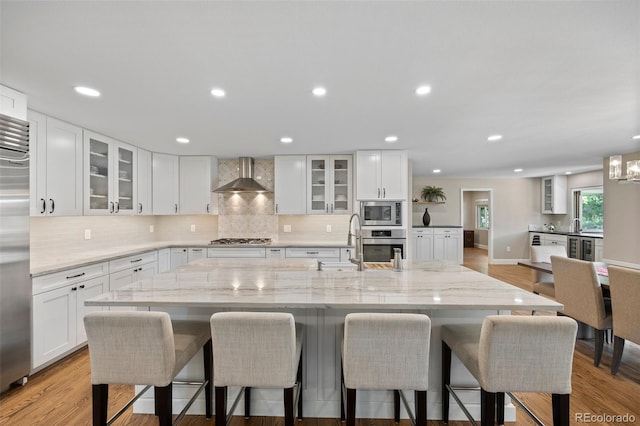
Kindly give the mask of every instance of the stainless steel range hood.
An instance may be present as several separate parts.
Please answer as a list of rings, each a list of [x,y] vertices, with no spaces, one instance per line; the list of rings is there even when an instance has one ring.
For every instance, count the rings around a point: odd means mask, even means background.
[[[214,192],[221,193],[257,192],[262,193],[267,192],[271,192],[255,181],[253,177],[254,163],[254,159],[250,157],[239,157],[239,178],[232,181],[212,191]]]

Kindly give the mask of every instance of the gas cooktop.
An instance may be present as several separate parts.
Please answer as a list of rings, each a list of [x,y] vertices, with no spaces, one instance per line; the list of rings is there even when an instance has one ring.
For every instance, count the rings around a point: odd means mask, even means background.
[[[220,239],[213,240],[209,243],[212,245],[263,245],[271,243],[271,238],[222,238]]]

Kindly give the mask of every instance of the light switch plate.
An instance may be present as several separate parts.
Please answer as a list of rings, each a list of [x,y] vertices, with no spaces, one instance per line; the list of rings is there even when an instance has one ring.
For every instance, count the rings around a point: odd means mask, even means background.
[[[286,233],[290,233],[291,231],[291,225],[284,225],[283,230]]]
[[[154,227],[153,225],[149,225],[149,232],[152,233],[154,232]]]
[[[196,225],[194,224],[193,223],[190,227],[191,232],[195,232],[196,230]]]
[[[332,232],[332,226],[330,225],[326,225],[326,232],[328,233]]]
[[[87,240],[91,239],[91,229],[85,229],[84,234],[84,239]]]

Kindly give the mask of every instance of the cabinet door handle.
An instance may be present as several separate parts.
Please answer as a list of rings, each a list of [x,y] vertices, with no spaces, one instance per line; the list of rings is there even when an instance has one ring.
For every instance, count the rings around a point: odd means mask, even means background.
[[[115,204],[115,213],[119,213],[119,202],[118,202],[113,203]]]
[[[175,206],[174,208],[176,215],[178,212],[178,206],[177,204],[173,205]]]
[[[40,199],[42,203],[42,211],[41,209],[40,213],[43,214],[46,212],[46,200],[43,198]]]
[[[68,279],[77,278],[85,275],[85,272],[83,272],[81,273],[76,275],[68,276],[65,278]]]
[[[109,207],[110,205],[109,212],[112,213],[114,212],[114,204],[113,202],[109,202]]]
[[[139,203],[138,209],[138,213],[141,214],[143,209],[143,207],[142,203]]]
[[[129,261],[131,262],[129,263],[136,263],[142,261],[142,258],[139,259]]]
[[[380,188],[378,188],[377,191],[377,198],[380,198]]]
[[[275,207],[275,212],[278,213],[278,206],[280,205],[276,204]]]
[[[331,206],[331,210],[330,208],[332,214],[334,211],[334,205],[332,202]]]
[[[210,206],[209,202],[206,206],[206,212],[209,213],[210,213]]]
[[[306,254],[319,254],[319,252],[317,251],[307,251]]]
[[[54,213],[55,208],[55,204],[54,200],[50,198],[49,200],[50,202],[50,210],[49,212],[50,214]]]
[[[329,210],[329,206],[330,205],[326,204],[326,211],[328,214]]]
[[[202,249],[195,249],[195,248],[191,250],[194,252],[201,252],[204,250]]]
[[[72,286],[71,291],[77,291],[77,287],[73,287]]]
[[[80,285],[79,287],[80,289],[84,289],[85,287],[85,285]]]

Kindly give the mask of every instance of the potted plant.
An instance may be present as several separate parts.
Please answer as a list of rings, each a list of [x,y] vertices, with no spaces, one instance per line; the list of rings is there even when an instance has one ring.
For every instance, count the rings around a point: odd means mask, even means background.
[[[446,200],[446,196],[443,189],[439,187],[427,185],[428,186],[423,187],[421,191],[421,196],[422,200],[429,202],[433,202],[444,201]]]

